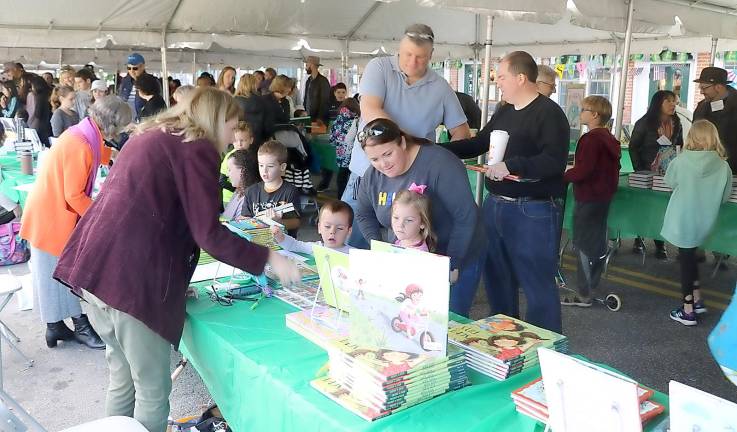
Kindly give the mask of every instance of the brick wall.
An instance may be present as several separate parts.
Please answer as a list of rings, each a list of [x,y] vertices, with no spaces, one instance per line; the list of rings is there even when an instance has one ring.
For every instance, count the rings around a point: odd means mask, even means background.
[[[634,61],[629,61],[628,66],[628,71],[624,104],[623,120],[623,124],[631,124],[632,104],[633,89],[634,71]],[[649,73],[649,71],[644,71],[641,73]]]
[[[702,70],[706,67],[710,66],[711,57],[710,53],[698,53],[696,60],[696,70],[695,75],[690,79],[697,79],[700,75]],[[694,98],[693,105],[688,108],[694,110],[698,103],[704,99],[704,98],[697,86],[694,93]]]
[[[463,69],[456,69],[453,65],[450,69],[450,81],[449,83],[451,87],[454,91],[458,91],[459,87],[459,75],[462,70]]]

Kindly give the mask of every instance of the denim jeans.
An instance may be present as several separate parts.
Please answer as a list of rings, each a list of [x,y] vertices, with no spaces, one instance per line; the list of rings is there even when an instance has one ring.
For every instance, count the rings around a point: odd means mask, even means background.
[[[360,184],[361,177],[353,173],[351,173],[345,189],[340,199],[350,205],[355,213],[357,209],[358,189]],[[354,217],[351,235],[348,237],[347,244],[355,248],[369,249],[369,244],[365,239]]]
[[[468,317],[469,312],[473,302],[480,281],[482,268],[486,254],[485,250],[478,252],[477,256],[468,259],[460,269],[458,278],[455,284],[451,285],[450,296],[449,310],[457,314]]]
[[[486,258],[485,284],[491,307],[492,314],[501,313],[515,317],[519,317],[519,286],[523,289],[527,304],[526,322],[557,332],[562,332],[561,311],[558,289],[555,281],[558,265],[558,248],[560,237],[562,209],[560,204],[552,201],[518,199],[511,201],[490,194],[483,205],[483,216],[488,238],[488,251]]]

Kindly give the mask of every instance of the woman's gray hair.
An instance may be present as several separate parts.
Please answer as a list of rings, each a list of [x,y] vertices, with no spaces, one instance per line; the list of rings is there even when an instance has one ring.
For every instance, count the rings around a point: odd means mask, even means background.
[[[88,110],[89,117],[98,125],[104,137],[109,138],[115,137],[118,134],[127,126],[131,123],[133,117],[131,109],[127,102],[116,96],[109,96],[100,99],[90,106]]]

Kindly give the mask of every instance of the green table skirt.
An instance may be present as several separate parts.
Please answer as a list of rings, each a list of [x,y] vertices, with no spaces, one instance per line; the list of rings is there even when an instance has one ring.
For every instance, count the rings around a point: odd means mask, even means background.
[[[640,237],[651,239],[663,239],[660,235],[666,210],[671,193],[643,189],[633,188],[627,185],[627,177],[622,175],[617,192],[611,204],[608,217],[608,225],[611,237],[631,238]],[[723,204],[720,210],[715,228],[704,244],[703,249],[737,256],[737,204],[728,202]],[[574,199],[572,189],[569,187],[565,210],[564,229],[572,231]]]
[[[337,164],[335,147],[330,143],[328,134],[321,134],[319,135],[314,135],[310,142],[313,151],[319,161],[320,167],[336,173],[338,169]]]
[[[9,153],[5,155],[0,155],[0,175],[2,178],[0,182],[0,192],[15,202],[20,204],[24,208],[27,196],[27,192],[22,192],[15,189],[18,186],[35,182],[36,177],[33,175],[26,175],[21,172],[20,163],[15,153]]]
[[[186,319],[180,350],[197,370],[234,431],[444,431],[543,432],[542,425],[516,412],[510,396],[512,391],[540,376],[538,366],[502,383],[471,371],[469,375],[473,385],[458,391],[446,394],[374,422],[365,421],[313,389],[309,383],[328,359],[326,352],[285,326],[285,314],[297,310],[275,298],[264,300],[254,311],[246,301],[229,307],[217,305],[205,297],[188,302]],[[665,396],[659,394],[655,400],[665,402]]]

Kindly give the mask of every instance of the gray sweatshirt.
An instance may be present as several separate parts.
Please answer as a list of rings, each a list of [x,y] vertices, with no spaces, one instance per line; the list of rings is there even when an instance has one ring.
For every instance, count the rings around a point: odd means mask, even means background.
[[[413,183],[428,186],[424,193],[429,197],[431,204],[432,229],[438,238],[437,253],[451,257],[451,269],[459,269],[467,259],[476,257],[481,247],[484,236],[478,209],[473,198],[466,170],[460,160],[448,150],[434,144],[427,144],[421,146],[413,163],[407,172],[397,177],[389,178],[372,167],[368,168],[360,184],[356,217],[362,233],[368,241],[373,239],[383,240],[381,234],[384,228],[388,230],[388,241],[393,242],[395,237],[391,231],[391,206],[394,195],[404,189],[408,189]]]

